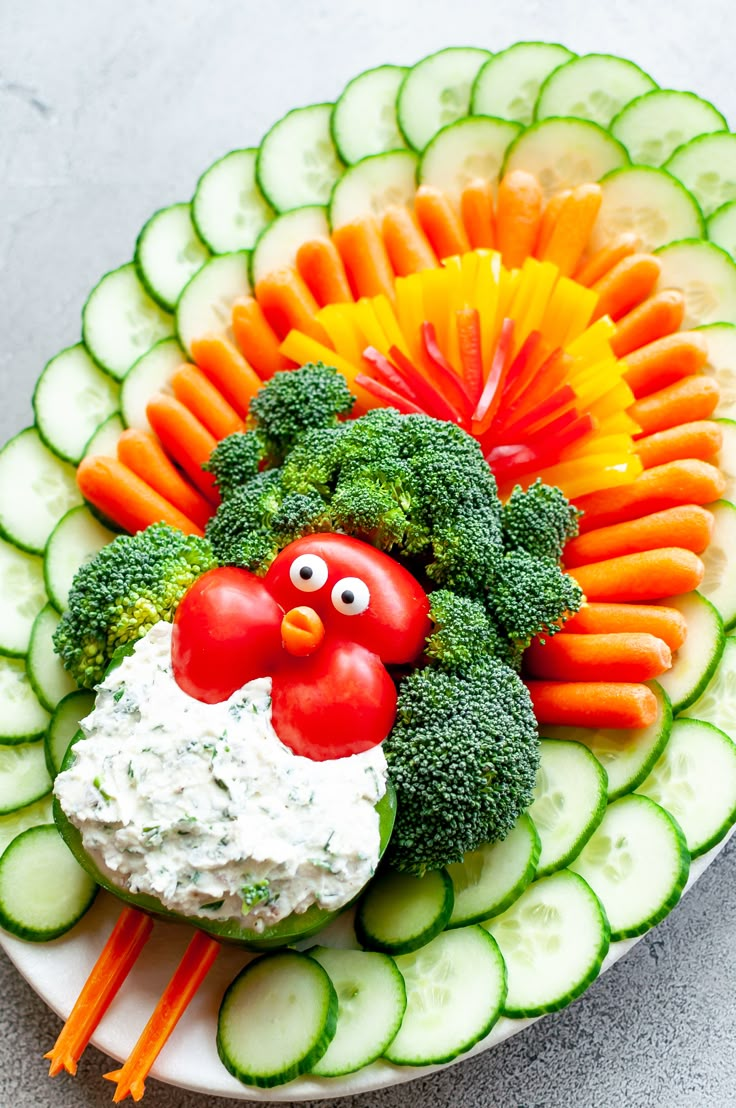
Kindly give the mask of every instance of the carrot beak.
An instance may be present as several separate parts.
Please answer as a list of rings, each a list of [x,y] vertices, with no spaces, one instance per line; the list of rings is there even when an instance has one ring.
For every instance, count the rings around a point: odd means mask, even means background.
[[[291,654],[297,656],[307,656],[313,653],[320,645],[324,639],[325,631],[324,625],[320,617],[314,609],[310,607],[304,606],[291,609],[284,615],[281,626],[282,641],[285,649]]]

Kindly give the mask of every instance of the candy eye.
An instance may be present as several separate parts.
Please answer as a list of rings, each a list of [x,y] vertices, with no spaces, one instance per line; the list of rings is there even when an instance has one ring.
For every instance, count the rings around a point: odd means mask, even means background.
[[[331,597],[334,608],[342,614],[351,616],[361,614],[368,607],[370,600],[370,593],[368,588],[362,580],[352,577],[340,579],[333,587]]]
[[[315,592],[324,586],[328,577],[328,568],[326,562],[319,556],[312,554],[303,554],[296,558],[291,565],[289,572],[291,583],[299,590],[305,592]]]

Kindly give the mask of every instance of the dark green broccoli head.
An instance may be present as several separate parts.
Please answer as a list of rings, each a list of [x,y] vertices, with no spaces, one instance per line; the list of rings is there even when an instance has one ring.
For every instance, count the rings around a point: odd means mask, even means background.
[[[279,464],[303,432],[310,429],[335,426],[340,417],[350,413],[356,398],[350,393],[346,380],[335,368],[320,363],[307,364],[296,370],[277,372],[251,401],[248,422],[250,428],[258,430],[264,442],[270,464]]]
[[[163,523],[157,523],[133,536],[119,536],[77,571],[69,596],[69,605],[54,635],[54,649],[80,686],[90,688],[103,680],[107,666],[118,648],[141,638],[156,623],[162,620],[171,621],[182,596],[199,576],[217,564],[209,541],[195,536],[188,536]]]
[[[515,487],[503,511],[504,542],[507,550],[523,550],[535,556],[560,559],[566,543],[577,535],[580,512],[572,506],[559,488],[543,484],[538,478],[525,492],[519,485]]]
[[[230,494],[222,503],[207,525],[205,533],[220,564],[241,566],[255,571],[268,566],[280,549],[272,521],[280,510],[283,497],[279,469],[260,472],[244,485]]]
[[[563,572],[553,558],[536,557],[523,551],[514,551],[504,557],[499,569],[491,601],[496,618],[508,636],[522,648],[526,648],[535,636],[541,634],[553,635],[559,631],[566,617],[579,609],[583,600],[582,590],[574,579]]]
[[[264,441],[256,431],[233,433],[219,442],[202,468],[213,474],[222,498],[227,499],[249,481],[256,476],[265,453]]]
[[[487,658],[492,657],[518,668],[521,655],[494,622],[486,607],[479,601],[458,595],[447,590],[438,590],[430,594],[430,618],[435,626],[427,641],[426,656],[431,664],[452,673],[467,674]]]

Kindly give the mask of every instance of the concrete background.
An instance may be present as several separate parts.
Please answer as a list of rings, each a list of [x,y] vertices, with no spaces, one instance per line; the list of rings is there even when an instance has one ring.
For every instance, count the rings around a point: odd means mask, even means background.
[[[113,0],[1,0],[0,5],[0,297],[4,334],[0,349],[0,441],[30,422],[32,386],[48,357],[78,339],[80,305],[101,273],[130,259],[138,229],[154,209],[190,196],[198,176],[211,161],[235,146],[256,145],[270,124],[292,106],[333,99],[357,71],[387,61],[409,64],[444,45],[476,44],[498,50],[518,39],[556,39],[578,51],[618,52],[640,63],[664,87],[693,89],[712,101],[736,124],[736,90],[732,79],[735,21],[732,5],[711,0],[676,7],[651,0],[620,0],[616,3],[531,0],[483,6],[475,0],[314,0],[308,5],[294,2]],[[647,1108],[654,1105],[722,1108],[736,1104],[736,953],[736,844],[734,840],[675,912],[569,1010],[546,1019],[491,1053],[414,1084],[334,1103],[357,1108],[516,1106],[522,1108]],[[58,1022],[0,953],[0,1108],[67,1108],[108,1104],[112,1090],[99,1076],[112,1065],[91,1048],[76,1079],[47,1080],[41,1055],[57,1035]],[[145,1100],[151,1108],[216,1108],[229,1102],[192,1095],[151,1081]]]

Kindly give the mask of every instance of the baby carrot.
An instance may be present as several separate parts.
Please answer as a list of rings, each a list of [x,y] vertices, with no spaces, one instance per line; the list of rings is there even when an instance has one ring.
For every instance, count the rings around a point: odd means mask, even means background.
[[[565,564],[568,568],[620,556],[668,546],[677,546],[699,554],[707,548],[712,535],[713,517],[706,509],[694,504],[686,504],[673,507],[632,520],[614,524],[589,531],[570,541],[565,548],[564,555]]]
[[[88,456],[81,461],[77,470],[77,482],[82,495],[108,518],[132,535],[156,522],[165,522],[187,534],[203,535],[202,529],[194,523],[130,469],[114,458],[103,456]]]
[[[356,298],[384,294],[392,303],[394,298],[394,275],[377,220],[370,214],[345,224],[333,232],[332,239],[340,254],[346,270],[351,289]]]
[[[384,244],[394,273],[398,276],[406,276],[427,269],[437,267],[437,260],[431,247],[414,214],[404,205],[391,205],[384,213],[382,223],[382,232]]]
[[[623,232],[592,255],[578,267],[574,274],[574,279],[579,283],[587,287],[592,286],[603,277],[617,264],[625,258],[633,254],[638,248],[639,240],[635,232]]]
[[[574,272],[582,256],[600,209],[602,198],[602,191],[600,185],[591,183],[580,185],[573,189],[562,205],[548,241],[542,252],[538,252],[537,256],[556,265],[562,274],[568,276]]]
[[[155,435],[148,431],[129,428],[123,432],[118,441],[117,448],[118,457],[121,462],[150,485],[153,490],[163,497],[199,527],[204,528],[213,513],[212,505],[192,486],[171,461]]]
[[[471,247],[462,222],[449,199],[441,190],[427,185],[422,185],[418,188],[415,198],[415,212],[419,223],[436,255],[439,259],[468,252]]]
[[[665,289],[649,297],[619,320],[614,334],[610,341],[612,350],[617,357],[622,358],[634,351],[678,330],[684,318],[685,302],[683,293],[676,289]]]
[[[679,649],[686,640],[687,626],[684,616],[676,609],[655,605],[637,605],[625,603],[598,603],[585,604],[566,621],[563,635],[572,632],[586,634],[597,634],[646,632],[664,641],[673,652]]]
[[[608,314],[614,323],[642,302],[652,291],[658,280],[661,270],[661,262],[651,254],[636,253],[622,259],[606,274],[592,285],[593,291],[598,292],[599,300],[592,317],[592,322]]]
[[[625,683],[534,681],[525,682],[530,695],[538,725],[586,727],[598,729],[609,728],[632,730],[650,726],[657,719],[658,707],[655,695],[646,685]]]
[[[707,505],[719,499],[725,490],[725,481],[719,470],[711,464],[695,459],[685,459],[672,462],[646,470],[628,484],[590,493],[577,499],[575,504],[583,513],[579,526],[581,534],[609,525],[631,520],[683,504]]]
[[[646,396],[697,372],[707,361],[708,352],[705,338],[695,332],[678,332],[660,338],[629,353],[626,358],[626,367],[624,378],[637,399]]]
[[[516,170],[505,175],[499,183],[496,210],[496,227],[497,249],[501,252],[503,263],[508,269],[521,266],[525,259],[534,253],[539,233],[542,214],[543,195],[541,186],[535,176],[523,170]]]
[[[352,302],[353,298],[343,263],[335,244],[327,237],[304,242],[297,251],[296,264],[299,273],[320,307],[334,303]]]
[[[642,435],[648,435],[690,422],[704,420],[712,415],[720,400],[720,388],[716,381],[709,376],[698,374],[683,379],[635,402],[628,410],[629,416],[639,425]]]
[[[720,451],[722,444],[722,431],[717,423],[707,420],[702,420],[676,426],[638,439],[634,445],[645,469],[661,465],[674,460],[691,458],[709,461]]]
[[[479,178],[470,182],[463,190],[461,196],[461,216],[472,249],[493,248],[495,244],[493,194],[490,181]]]
[[[588,600],[632,602],[648,601],[691,591],[699,586],[704,574],[704,567],[700,558],[690,551],[675,547],[665,547],[622,556],[576,567],[567,571],[578,582]]]
[[[323,328],[313,317],[319,309],[319,304],[294,266],[284,266],[275,270],[256,283],[255,295],[267,320],[280,339],[284,339],[291,329],[297,329],[323,343],[326,338]]]
[[[233,344],[221,336],[210,336],[196,340],[191,343],[192,354],[197,366],[228,401],[240,416],[245,416],[251,399],[262,387],[262,381]]]
[[[253,296],[237,299],[232,308],[232,327],[236,345],[261,380],[268,380],[276,372],[294,367],[294,363],[284,356],[279,349],[279,340],[266,319],[262,309]]]
[[[218,442],[192,413],[175,398],[161,394],[155,394],[149,402],[146,410],[149,421],[167,453],[182,468],[202,494],[216,506],[220,499],[213,476],[202,469]]]
[[[200,421],[213,436],[219,440],[233,433],[244,429],[243,421],[235,410],[196,366],[185,364],[175,371],[170,381],[174,394]]]
[[[670,668],[672,661],[671,649],[660,639],[648,633],[575,634],[566,632],[548,638],[544,643],[534,640],[524,655],[524,670],[533,677],[566,681],[642,682],[655,678]]]
[[[544,205],[539,226],[534,255],[538,258],[546,248],[550,240],[561,211],[566,201],[571,194],[571,189],[563,189],[551,196]]]

